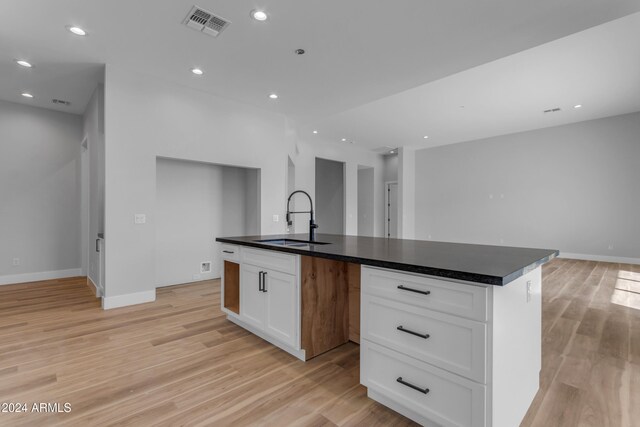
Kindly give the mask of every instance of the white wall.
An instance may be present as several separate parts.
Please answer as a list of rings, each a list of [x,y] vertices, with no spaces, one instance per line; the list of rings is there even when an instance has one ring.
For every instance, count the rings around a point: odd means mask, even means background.
[[[156,171],[156,262],[155,277],[157,287],[220,277],[220,256],[215,244],[215,237],[250,234],[246,228],[256,229],[257,216],[253,215],[256,210],[257,197],[251,204],[247,196],[250,191],[249,175],[256,176],[254,171],[208,164],[167,159],[158,159]],[[200,274],[200,262],[212,261],[212,271],[208,274]]]
[[[288,146],[285,136],[285,120],[281,115],[216,97],[209,94],[122,69],[107,66],[105,90],[106,152],[106,233],[107,237],[105,307],[110,307],[152,300],[155,294],[156,239],[156,157],[173,158],[244,167],[260,168],[261,232],[270,234],[284,231],[284,222],[274,223],[271,219],[273,214],[284,215],[285,186]],[[147,224],[134,225],[134,216],[137,212],[147,214]]]
[[[374,179],[374,169],[369,167],[358,168],[358,236],[373,236],[375,227],[374,220],[374,197],[375,192]]]
[[[417,151],[416,157],[416,238],[424,239],[559,249],[561,252],[594,256],[630,258],[640,261],[640,228],[638,219],[640,210],[640,112],[574,124]]]
[[[79,275],[81,263],[80,242],[80,165],[82,130],[82,120],[80,116],[12,103],[0,101],[0,284],[45,279],[69,275]],[[14,257],[20,259],[20,266],[12,266]]]
[[[260,234],[260,170],[254,169],[244,169],[246,182],[244,190],[245,194],[245,201],[244,205],[245,211],[245,220],[244,229],[241,231],[246,235],[256,235]]]
[[[384,182],[398,181],[398,154],[392,155],[383,155],[384,163]]]
[[[345,208],[344,171],[345,167],[344,163],[335,161],[316,158],[315,179],[315,200],[314,206],[316,219],[319,226],[318,232],[332,234],[344,234],[345,224]],[[308,210],[309,202],[304,200],[304,195],[295,195],[301,199],[298,203],[300,210]],[[304,222],[308,223],[308,217],[304,214],[298,214],[303,216],[300,220],[304,217]]]
[[[415,239],[415,211],[415,196],[416,188],[419,187],[416,183],[416,173],[415,149],[411,147],[400,147],[398,150],[398,211],[398,237],[404,239]]]
[[[304,136],[295,134],[294,153],[291,157],[295,165],[296,177],[296,189],[305,190],[311,195],[315,202],[315,159],[319,158],[343,162],[345,166],[345,209],[346,221],[345,235],[357,235],[358,231],[357,180],[358,166],[374,167],[374,236],[384,236],[384,207],[383,160],[381,155],[352,144],[336,143],[323,139],[318,135]],[[295,225],[295,233],[308,233],[308,222],[299,218]],[[295,208],[300,208],[305,203],[301,201]],[[324,231],[321,227],[317,232],[321,233]]]
[[[357,234],[357,163],[378,167],[377,178],[381,184],[382,162],[379,155],[354,147],[338,148],[331,144],[321,147],[311,147],[297,135],[283,115],[221,98],[146,75],[107,65],[105,89],[106,179],[106,215],[105,232],[107,238],[105,308],[153,300],[155,295],[156,235],[156,157],[180,159],[260,169],[260,233],[265,234],[285,233],[285,222],[288,158],[289,154],[295,164],[297,188],[313,192],[315,156],[347,162],[347,233]],[[147,224],[135,225],[133,220],[136,213],[147,214]],[[272,220],[273,214],[280,215],[279,223]],[[383,216],[382,199],[377,210]],[[383,233],[380,219],[378,235]]]

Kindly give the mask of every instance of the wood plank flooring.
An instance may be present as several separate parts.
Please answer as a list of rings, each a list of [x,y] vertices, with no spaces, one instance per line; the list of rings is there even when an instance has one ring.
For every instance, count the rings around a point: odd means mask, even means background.
[[[0,286],[0,402],[33,402],[71,403],[71,413],[0,414],[0,425],[133,426],[161,425],[367,426],[414,425],[409,420],[368,399],[358,379],[359,346],[349,343],[304,363],[225,320],[220,310],[219,280],[159,289],[157,302],[103,312],[82,277],[22,285]],[[636,426],[640,417],[640,266],[559,259],[543,266],[543,367],[540,390],[521,426]]]
[[[541,387],[521,426],[526,427],[574,426],[589,427],[630,427],[640,425],[640,265],[634,265],[557,259],[543,267],[542,305],[543,313],[543,345]]]
[[[71,413],[0,414],[0,426],[38,426],[51,425],[82,426],[125,425],[134,426],[231,425],[298,426],[415,425],[409,420],[366,398],[366,389],[359,385],[359,346],[349,343],[304,363],[227,321],[220,310],[219,280],[158,289],[156,302],[132,307],[103,311],[82,277],[23,285],[0,286],[0,402],[27,402],[30,410],[34,402],[71,403]]]

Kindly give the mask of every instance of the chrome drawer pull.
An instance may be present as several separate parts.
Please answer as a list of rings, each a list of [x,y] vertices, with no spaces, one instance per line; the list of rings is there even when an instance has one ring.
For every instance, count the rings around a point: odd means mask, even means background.
[[[416,289],[410,288],[408,288],[402,285],[398,285],[397,287],[398,289],[412,292],[421,294],[428,295],[432,292],[429,291],[424,291]]]
[[[401,325],[397,327],[397,330],[416,336],[426,339],[427,339],[431,336],[428,334],[423,334],[406,329]]]
[[[398,377],[396,381],[404,385],[422,393],[425,394],[429,393],[430,390],[428,388],[424,388],[424,389],[410,383],[403,380],[402,377]]]

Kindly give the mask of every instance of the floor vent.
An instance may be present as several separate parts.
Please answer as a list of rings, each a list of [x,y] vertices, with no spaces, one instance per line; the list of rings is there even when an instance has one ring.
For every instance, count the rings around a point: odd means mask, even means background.
[[[211,271],[211,261],[201,262],[200,273],[203,274],[210,273]]]
[[[185,19],[183,23],[191,28],[211,36],[216,37],[226,28],[230,25],[231,22],[223,18],[201,8],[197,6],[194,6]]]

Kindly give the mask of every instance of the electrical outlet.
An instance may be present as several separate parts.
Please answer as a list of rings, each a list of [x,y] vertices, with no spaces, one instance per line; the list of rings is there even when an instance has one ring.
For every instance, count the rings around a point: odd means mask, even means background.
[[[273,222],[279,222],[279,215],[273,215]]]
[[[612,244],[611,243],[608,247],[608,250],[612,250],[614,249],[614,245]]]
[[[134,217],[134,223],[137,224],[145,224],[146,222],[146,214],[135,214]]]
[[[15,266],[20,266],[20,259],[18,258],[13,258],[12,263],[12,264],[15,268]]]
[[[194,274],[192,277],[194,281],[200,280],[201,277],[200,274]]]
[[[532,285],[531,281],[527,281],[527,302],[530,302],[532,297]]]

